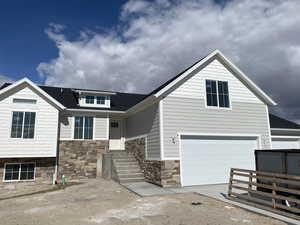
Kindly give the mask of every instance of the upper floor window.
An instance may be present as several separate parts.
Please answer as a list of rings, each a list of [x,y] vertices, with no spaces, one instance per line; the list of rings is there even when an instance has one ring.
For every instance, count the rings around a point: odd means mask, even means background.
[[[74,139],[93,139],[93,117],[87,116],[77,116],[75,117],[74,132]]]
[[[34,134],[35,124],[36,113],[34,112],[23,112],[17,111],[19,112],[14,111],[16,112],[13,112],[12,122],[11,131],[11,138],[17,138],[30,139],[34,138]]]
[[[85,96],[85,103],[88,104],[94,104],[94,101],[95,97],[93,96]]]
[[[220,81],[210,80],[206,80],[206,102],[207,106],[211,106],[225,108],[230,108],[229,96],[228,83],[227,81]]]
[[[106,97],[104,96],[97,96],[96,100],[98,101],[96,103],[101,105],[105,105],[105,103]]]

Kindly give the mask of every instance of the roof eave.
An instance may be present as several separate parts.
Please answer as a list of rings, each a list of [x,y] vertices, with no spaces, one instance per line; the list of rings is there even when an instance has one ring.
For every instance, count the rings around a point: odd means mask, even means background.
[[[80,109],[72,108],[66,108],[65,111],[76,112],[90,112],[105,113],[123,114],[127,113],[125,112],[127,111],[123,111],[109,110],[105,110],[89,109],[82,109],[78,108]]]
[[[274,106],[278,104],[274,101],[263,91],[252,81],[238,68],[228,59],[218,50],[215,50],[196,64],[189,69],[176,79],[153,95],[157,98],[164,94],[165,93],[177,83],[183,79],[187,76],[193,71],[205,63],[213,57],[217,56],[226,64],[232,69],[241,77],[243,81],[253,88],[253,91],[255,91],[267,105]]]
[[[66,107],[60,103],[35,84],[30,80],[27,78],[25,77],[8,86],[0,90],[0,95],[1,95],[14,88],[24,83],[26,83],[37,91],[41,94],[46,98],[50,100],[59,110],[63,110],[67,108]]]
[[[285,128],[271,128],[271,131],[289,131],[300,132],[300,129]]]

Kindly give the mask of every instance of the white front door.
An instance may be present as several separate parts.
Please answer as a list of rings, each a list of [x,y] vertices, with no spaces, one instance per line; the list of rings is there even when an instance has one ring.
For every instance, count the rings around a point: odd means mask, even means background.
[[[122,136],[123,126],[121,125],[123,125],[121,120],[111,120],[110,123],[109,148],[111,150],[124,150],[124,144]]]
[[[206,136],[182,136],[181,142],[182,184],[184,186],[209,184],[228,183],[229,180],[230,168],[255,169],[255,161],[254,150],[258,148],[257,138],[237,137],[228,137]]]

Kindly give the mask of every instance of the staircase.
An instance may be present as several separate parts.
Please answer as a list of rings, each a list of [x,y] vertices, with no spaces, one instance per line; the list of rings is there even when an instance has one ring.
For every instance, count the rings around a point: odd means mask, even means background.
[[[128,153],[124,151],[111,151],[112,155],[113,164],[116,174],[116,179],[118,179],[118,182],[123,183],[140,182],[144,181],[144,175],[137,161],[133,155]]]

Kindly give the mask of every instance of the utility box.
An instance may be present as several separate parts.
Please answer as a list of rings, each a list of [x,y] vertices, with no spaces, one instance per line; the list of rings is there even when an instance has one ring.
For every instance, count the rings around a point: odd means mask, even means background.
[[[300,149],[289,149],[287,150],[284,149],[280,150],[255,150],[256,170],[258,171],[276,173],[291,175],[300,176]]]

